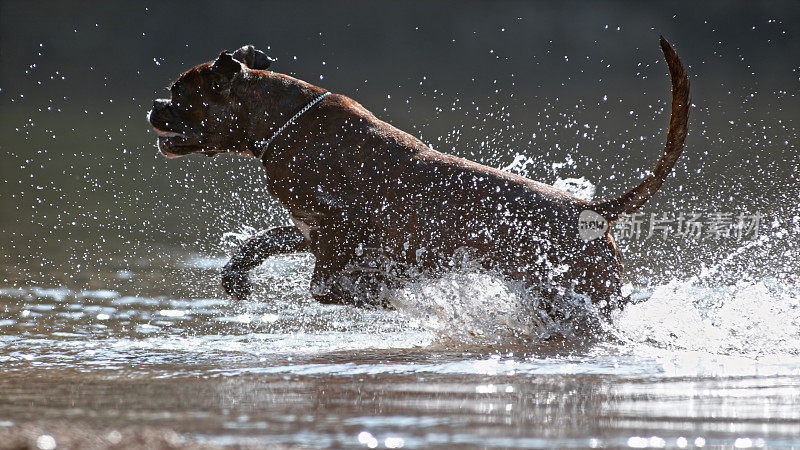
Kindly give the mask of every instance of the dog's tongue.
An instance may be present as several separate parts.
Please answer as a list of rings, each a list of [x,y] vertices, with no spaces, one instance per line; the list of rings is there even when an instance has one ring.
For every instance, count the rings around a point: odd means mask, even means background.
[[[181,133],[174,132],[162,130],[159,129],[154,127],[154,131],[161,137],[185,137],[185,135]]]

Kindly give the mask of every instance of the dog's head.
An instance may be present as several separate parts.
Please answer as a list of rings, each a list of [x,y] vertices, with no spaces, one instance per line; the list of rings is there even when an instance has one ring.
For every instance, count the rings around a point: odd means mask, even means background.
[[[221,153],[246,151],[245,139],[246,131],[240,119],[242,103],[236,96],[233,86],[235,82],[241,80],[248,69],[267,70],[273,60],[250,44],[233,52],[223,51],[216,60],[196,66],[183,74],[170,88],[171,98],[154,100],[153,108],[148,114],[148,119],[158,135],[158,147],[162,153],[170,157],[182,156],[195,153],[201,153],[211,156]]]

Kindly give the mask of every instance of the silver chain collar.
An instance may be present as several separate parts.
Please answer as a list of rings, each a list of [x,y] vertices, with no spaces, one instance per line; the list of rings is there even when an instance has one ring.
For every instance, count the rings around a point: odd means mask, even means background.
[[[331,92],[326,92],[313,100],[301,109],[277,130],[267,139],[256,143],[256,146],[260,148],[261,152],[258,159],[263,159],[264,156],[268,147],[273,140],[303,114],[324,98],[331,94]]]

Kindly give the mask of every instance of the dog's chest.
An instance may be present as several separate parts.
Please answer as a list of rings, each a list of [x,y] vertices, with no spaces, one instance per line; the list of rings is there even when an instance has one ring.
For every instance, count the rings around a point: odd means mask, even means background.
[[[311,233],[319,229],[318,222],[319,218],[312,214],[302,211],[294,211],[290,214],[290,218],[295,225],[304,237],[307,242],[311,242]]]

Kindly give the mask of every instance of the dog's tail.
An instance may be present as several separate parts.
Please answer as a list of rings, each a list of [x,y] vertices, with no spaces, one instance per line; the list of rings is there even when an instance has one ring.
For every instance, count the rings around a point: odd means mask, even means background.
[[[669,69],[672,86],[672,107],[669,128],[665,148],[652,173],[645,178],[639,185],[619,196],[604,200],[590,203],[589,207],[609,221],[613,221],[623,214],[631,213],[640,207],[654,194],[659,190],[663,182],[674,166],[683,149],[687,131],[690,104],[689,91],[689,81],[680,58],[668,42],[661,36],[660,44]]]

